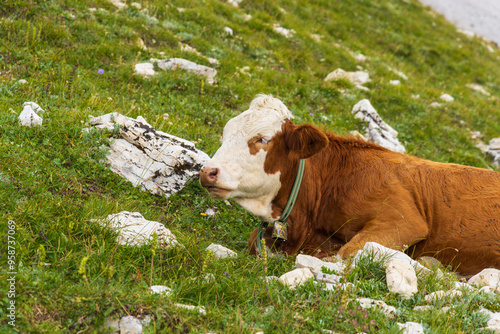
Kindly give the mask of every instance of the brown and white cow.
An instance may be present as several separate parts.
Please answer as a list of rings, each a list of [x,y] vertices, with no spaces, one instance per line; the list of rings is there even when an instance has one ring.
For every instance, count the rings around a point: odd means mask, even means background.
[[[299,159],[305,159],[305,171],[296,203],[288,220],[288,240],[274,244],[274,249],[290,255],[301,252],[321,257],[337,253],[344,258],[353,255],[370,240],[394,249],[403,250],[412,257],[433,256],[446,265],[451,265],[463,275],[474,274],[487,267],[500,268],[500,173],[493,171],[454,164],[438,163],[394,152],[365,141],[328,134],[311,125],[296,125],[291,121],[292,115],[282,102],[270,96],[260,95],[251,102],[249,109],[228,122],[223,131],[222,145],[200,174],[200,182],[214,198],[233,199],[247,210],[264,221],[273,222],[281,215],[296,177]],[[252,233],[249,243],[251,253],[255,253],[256,228]],[[271,227],[265,233],[266,245],[272,246]]]

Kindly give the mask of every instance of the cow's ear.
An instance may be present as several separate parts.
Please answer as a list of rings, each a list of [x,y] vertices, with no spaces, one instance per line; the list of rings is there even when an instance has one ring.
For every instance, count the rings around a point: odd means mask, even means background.
[[[327,145],[329,140],[326,134],[314,126],[306,124],[302,125],[294,125],[291,121],[287,120],[283,127],[284,142],[288,149],[291,156],[300,159],[304,159],[308,158],[324,149]]]

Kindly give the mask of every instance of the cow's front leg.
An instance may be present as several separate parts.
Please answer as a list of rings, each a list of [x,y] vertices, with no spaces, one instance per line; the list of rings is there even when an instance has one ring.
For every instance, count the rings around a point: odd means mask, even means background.
[[[392,213],[384,215],[382,211],[380,216],[366,223],[362,229],[350,240],[343,246],[340,249],[338,253],[343,259],[356,254],[368,242],[375,242],[389,248],[401,251],[418,242],[423,240],[427,237],[429,230],[426,222],[418,215],[408,213],[409,211],[400,210],[396,211],[390,208],[386,213]],[[400,213],[404,211],[406,215]]]

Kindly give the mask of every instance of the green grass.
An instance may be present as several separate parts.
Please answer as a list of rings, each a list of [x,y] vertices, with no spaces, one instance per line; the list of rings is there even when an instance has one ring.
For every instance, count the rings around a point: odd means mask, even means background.
[[[363,127],[350,113],[355,102],[367,97],[387,123],[396,129],[409,154],[437,161],[465,164],[485,168],[495,168],[470,137],[469,130],[481,131],[484,143],[500,135],[500,51],[488,52],[487,42],[459,34],[454,27],[415,0],[243,1],[239,8],[212,0],[140,1],[143,11],[130,6],[118,11],[109,1],[44,0],[5,0],[0,7],[0,217],[2,282],[7,280],[7,221],[16,221],[16,325],[19,333],[98,333],[106,318],[127,315],[150,315],[154,318],[148,332],[253,333],[261,329],[266,333],[317,332],[329,328],[340,332],[397,333],[396,322],[415,321],[423,323],[427,333],[481,333],[486,321],[474,312],[482,306],[500,312],[500,298],[469,293],[451,303],[455,308],[447,313],[411,311],[415,305],[424,305],[424,295],[451,284],[433,277],[421,281],[420,292],[407,302],[388,292],[383,269],[372,261],[345,276],[359,287],[348,291],[326,292],[311,283],[292,291],[276,283],[263,284],[263,273],[278,276],[293,268],[294,258],[269,259],[265,269],[261,260],[247,255],[246,244],[250,233],[260,222],[237,206],[210,199],[195,180],[174,196],[163,198],[144,193],[108,170],[102,160],[111,134],[96,132],[83,133],[81,129],[88,126],[88,118],[115,111],[131,117],[144,116],[155,128],[197,142],[197,147],[211,155],[216,151],[225,122],[247,108],[256,93],[266,93],[281,98],[292,111],[298,123],[313,123],[342,135]],[[174,232],[185,249],[158,250],[153,257],[150,245],[139,248],[117,247],[114,234],[89,221],[124,210],[141,212],[147,219],[160,221]],[[213,86],[185,71],[158,71],[156,76],[147,80],[134,74],[134,64],[154,58],[182,57],[211,67],[206,57],[218,58],[216,82]],[[360,65],[371,74],[370,91],[361,91],[344,81],[324,83],[325,75],[338,68],[354,72]],[[399,309],[397,318],[387,318],[377,311],[364,311],[347,300],[360,297],[380,298]],[[19,127],[17,118],[25,101],[36,101],[44,110],[42,128]],[[214,241],[237,251],[238,258],[217,261],[206,254],[205,248]],[[13,330],[7,323],[7,284],[0,284],[0,332]],[[150,280],[173,288],[173,297],[167,298],[148,294]],[[207,316],[175,308],[174,303],[199,305],[207,308]],[[289,40],[271,30],[274,22],[297,32]],[[446,92],[456,99],[436,109],[428,107]],[[395,88],[388,81],[399,78],[387,66],[403,72],[410,78]],[[466,87],[470,83],[482,84],[493,96],[489,98]],[[180,50],[179,42],[195,47],[203,56]],[[218,209],[214,218],[199,215],[209,207]],[[352,57],[351,52],[370,57],[361,64]],[[203,282],[207,272],[215,275],[215,281]],[[226,25],[234,30],[233,37],[224,32]],[[321,41],[315,41],[310,34],[321,34]],[[249,65],[248,76],[238,71]],[[141,48],[140,38],[148,49]]]

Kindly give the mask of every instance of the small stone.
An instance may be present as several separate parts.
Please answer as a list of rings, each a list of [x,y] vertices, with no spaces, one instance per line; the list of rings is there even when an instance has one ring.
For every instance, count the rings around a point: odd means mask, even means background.
[[[312,256],[302,254],[298,254],[296,258],[296,262],[295,264],[297,268],[309,268],[315,276],[320,272],[321,272],[323,267],[329,270],[333,271],[337,273],[342,273],[346,266],[341,262],[334,263],[332,262],[326,262]]]
[[[376,300],[368,298],[357,298],[356,301],[358,301],[360,305],[360,307],[367,309],[372,308],[376,308],[381,309],[386,316],[392,317],[396,315],[397,311],[395,307],[387,305],[386,303],[380,300]]]
[[[229,27],[224,27],[224,30],[227,34],[232,36],[233,34],[233,29],[232,29]]]
[[[124,9],[122,8],[126,7],[126,5],[122,0],[110,0],[111,3],[119,9]]]
[[[451,95],[447,94],[442,94],[440,97],[441,100],[445,102],[450,102],[454,101],[454,99]]]
[[[204,315],[206,315],[206,311],[204,307],[200,306],[187,305],[178,303],[175,303],[177,304],[173,304],[177,307],[186,309],[196,311],[201,314]]]
[[[172,294],[172,290],[168,287],[161,285],[154,285],[150,287],[151,293],[157,294],[161,294],[166,296],[170,296]]]
[[[316,279],[318,282],[322,282],[334,284],[339,284],[342,278],[341,276],[323,273],[324,272],[318,272],[316,276]]]
[[[466,86],[471,89],[476,91],[482,94],[487,96],[491,96],[491,94],[482,86],[478,84],[467,84]]]
[[[430,105],[430,107],[437,108],[441,107],[443,105],[438,102],[432,102]]]
[[[401,84],[400,80],[391,80],[390,79],[389,84],[396,86],[402,85]]]
[[[137,10],[141,10],[142,9],[142,5],[141,4],[136,2],[132,2],[131,5],[133,7],[137,9]]]
[[[21,84],[26,84],[27,82],[27,80],[23,79],[18,80],[18,83]]]
[[[488,268],[483,270],[469,279],[468,283],[472,285],[478,286],[488,286],[493,292],[500,293],[500,270],[491,268]]]
[[[228,0],[227,2],[235,7],[238,7],[239,5],[243,0]]]
[[[229,257],[237,257],[237,253],[221,245],[212,243],[205,249],[208,251],[212,251],[215,257],[221,259]]]
[[[410,299],[414,294],[418,292],[418,285],[415,270],[410,264],[409,262],[396,259],[391,259],[385,264],[386,270],[386,278],[388,287],[391,292],[395,293],[399,293],[403,299]]]
[[[371,81],[368,73],[361,71],[351,72],[347,72],[340,68],[328,74],[324,80],[325,82],[338,80],[341,79],[345,79],[349,81],[353,84],[359,89],[367,90],[368,88],[362,86],[363,84]]]
[[[494,138],[489,142],[488,149],[493,150],[500,150],[500,138]]]
[[[300,268],[291,271],[282,275],[278,280],[281,284],[285,285],[291,289],[295,289],[297,286],[302,284],[308,281],[312,278],[314,278],[313,274],[309,268]]]
[[[26,126],[30,127],[35,126],[42,126],[43,119],[38,115],[44,111],[39,105],[33,102],[25,102],[23,105],[23,110],[20,114],[18,118],[19,124],[22,126]]]
[[[159,244],[168,248],[173,247],[181,246],[177,241],[175,235],[160,222],[146,220],[139,212],[133,212],[123,211],[118,213],[109,215],[104,219],[92,219],[91,222],[97,222],[102,226],[116,230],[118,232],[117,241],[120,245],[139,246],[143,245],[151,240],[155,232],[157,235]]]
[[[126,316],[122,318],[121,319],[119,324],[120,328],[120,334],[142,334],[142,324],[139,319],[138,319],[133,316]]]
[[[107,318],[104,324],[105,331],[106,333],[115,334],[120,334],[120,319],[112,318]]]
[[[403,323],[405,324],[397,323],[397,324],[400,330],[402,330],[401,334],[424,334],[423,326],[420,323],[410,322]]]
[[[154,66],[153,64],[149,63],[139,63],[135,65],[134,70],[135,68],[135,73],[141,75],[145,77],[155,75]]]
[[[425,305],[421,306],[416,306],[412,309],[415,311],[428,311],[434,309],[432,306],[428,305]]]
[[[278,24],[274,24],[273,27],[273,29],[275,32],[280,34],[287,38],[290,38],[294,36],[296,32],[292,29],[287,29],[282,27]]]
[[[462,292],[457,290],[453,290],[447,291],[445,291],[441,290],[430,293],[430,294],[425,296],[425,301],[429,303],[430,303],[436,299],[453,298],[453,297],[462,296]]]
[[[205,77],[207,81],[207,83],[212,84],[214,83],[214,79],[217,73],[215,69],[202,65],[197,64],[193,62],[180,58],[175,58],[165,59],[161,60],[152,58],[150,61],[157,64],[160,69],[166,70],[168,69],[175,70],[178,68],[197,74],[197,75]]]

